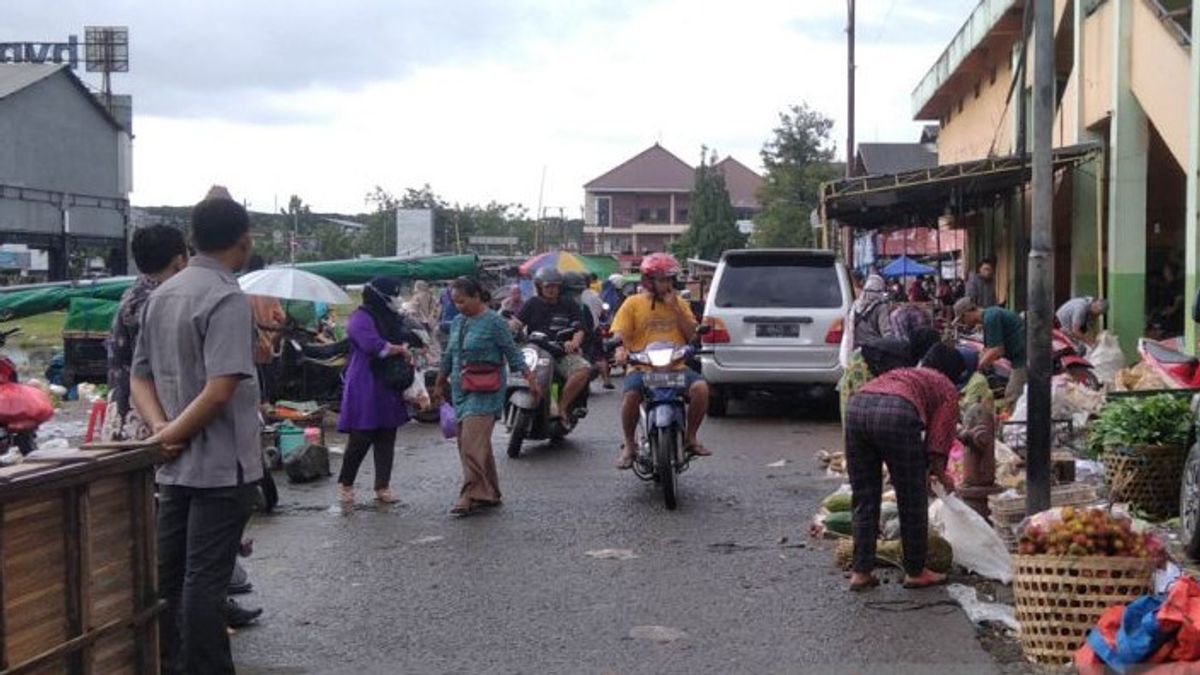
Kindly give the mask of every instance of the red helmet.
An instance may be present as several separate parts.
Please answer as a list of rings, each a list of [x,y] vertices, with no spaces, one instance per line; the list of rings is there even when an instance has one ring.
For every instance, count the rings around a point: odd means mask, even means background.
[[[640,266],[640,272],[642,276],[642,283],[644,287],[653,290],[651,285],[654,278],[659,277],[665,277],[676,278],[680,272],[680,266],[674,256],[666,253],[654,253],[643,257]]]

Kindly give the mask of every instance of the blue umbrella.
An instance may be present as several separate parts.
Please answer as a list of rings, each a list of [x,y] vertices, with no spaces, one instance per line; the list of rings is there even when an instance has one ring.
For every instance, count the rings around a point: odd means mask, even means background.
[[[931,267],[915,261],[905,256],[901,256],[887,265],[882,271],[883,276],[894,277],[919,276],[933,274],[937,271]]]

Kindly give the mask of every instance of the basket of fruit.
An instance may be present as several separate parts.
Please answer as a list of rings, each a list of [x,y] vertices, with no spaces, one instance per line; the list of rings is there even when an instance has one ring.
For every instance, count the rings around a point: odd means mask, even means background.
[[[1149,397],[1126,397],[1115,399],[1106,405],[1090,429],[1090,447],[1104,463],[1111,501],[1128,502],[1151,517],[1168,518],[1178,514],[1181,483],[1179,479],[1186,462],[1190,415],[1188,399],[1160,393]]]
[[[994,529],[1007,546],[1010,552],[1016,552],[1020,526],[1026,517],[1026,496],[1015,491],[989,496],[989,510]],[[1072,506],[1076,507],[1089,505],[1098,501],[1094,487],[1080,483],[1071,483],[1052,487],[1051,502],[1052,507]]]
[[[1070,662],[1075,651],[1083,644],[1087,633],[1108,607],[1129,602],[1152,589],[1153,559],[1161,550],[1161,542],[1154,536],[1135,532],[1129,519],[1114,517],[1102,508],[1086,509],[1065,507],[1032,517],[1020,539],[1017,555],[1013,557],[1014,576],[1013,585],[1017,619],[1021,625],[1020,641],[1027,656],[1042,664],[1062,664]]]

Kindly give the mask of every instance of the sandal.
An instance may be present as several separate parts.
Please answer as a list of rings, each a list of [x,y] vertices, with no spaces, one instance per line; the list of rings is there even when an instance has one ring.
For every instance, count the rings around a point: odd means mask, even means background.
[[[472,502],[465,504],[457,504],[450,509],[449,515],[456,518],[464,518],[472,514],[475,510],[475,506]]]
[[[929,580],[921,581],[915,581],[908,577],[906,577],[902,585],[906,589],[922,589],[945,585],[948,581],[948,576],[943,574],[933,573],[931,571]]]
[[[338,501],[344,504],[350,504],[354,502],[354,491],[353,486],[338,485]]]
[[[390,489],[385,489],[383,490],[377,490],[376,493],[375,499],[381,503],[386,504],[395,504],[400,502],[400,499],[394,495]]]
[[[633,468],[636,454],[632,453],[625,453],[625,446],[622,446],[622,453],[616,465],[617,470],[628,470]]]
[[[862,592],[876,588],[880,585],[880,579],[872,575],[867,581],[853,582],[849,585],[849,590],[852,592]]]
[[[686,445],[685,446],[685,455],[700,457],[707,457],[713,455],[712,451],[708,449],[703,445],[698,442]]]

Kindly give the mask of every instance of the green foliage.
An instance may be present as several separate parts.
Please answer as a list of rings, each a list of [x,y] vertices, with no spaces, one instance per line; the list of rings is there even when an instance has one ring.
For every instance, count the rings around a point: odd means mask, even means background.
[[[761,155],[766,171],[765,181],[759,195],[763,210],[756,218],[752,245],[756,247],[811,247],[814,243],[809,214],[818,206],[820,183],[837,177],[839,171],[833,162],[834,149],[830,136],[833,120],[801,103],[780,114],[780,124],[773,132],[773,138],[764,144]]]
[[[675,254],[683,259],[693,257],[716,261],[725,250],[743,248],[746,242],[744,235],[737,228],[728,191],[723,174],[716,167],[716,152],[707,158],[708,148],[702,148],[701,162],[696,171],[696,178],[689,203],[690,227],[674,247]]]
[[[1091,425],[1089,433],[1089,449],[1094,455],[1111,446],[1126,447],[1138,445],[1183,444],[1187,442],[1191,420],[1188,398],[1166,394],[1160,394],[1149,397],[1124,397],[1115,399],[1106,404],[1099,416]]]

